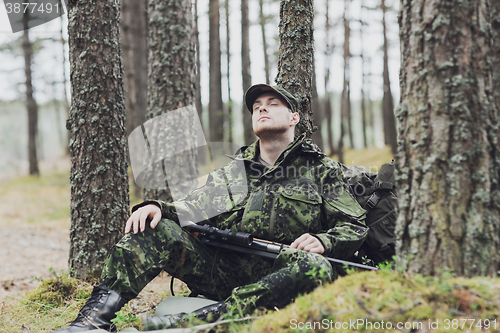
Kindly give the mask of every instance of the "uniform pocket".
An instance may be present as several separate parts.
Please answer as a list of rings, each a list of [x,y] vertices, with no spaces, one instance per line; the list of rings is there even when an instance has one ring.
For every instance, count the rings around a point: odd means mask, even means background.
[[[276,192],[274,209],[271,218],[270,225],[274,238],[287,243],[291,242],[304,233],[309,232],[315,233],[320,231],[321,225],[321,207],[322,199],[313,185],[308,184],[288,185],[280,187]]]

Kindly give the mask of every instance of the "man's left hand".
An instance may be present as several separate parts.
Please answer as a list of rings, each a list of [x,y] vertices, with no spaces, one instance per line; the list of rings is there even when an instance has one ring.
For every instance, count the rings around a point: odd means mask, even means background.
[[[307,233],[305,233],[295,240],[290,246],[290,248],[294,248],[302,250],[313,253],[323,254],[325,250],[320,240],[317,238]]]

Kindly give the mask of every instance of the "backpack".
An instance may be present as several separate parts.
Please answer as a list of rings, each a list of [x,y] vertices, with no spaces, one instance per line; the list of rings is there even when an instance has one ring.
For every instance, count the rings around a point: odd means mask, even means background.
[[[397,194],[395,185],[394,160],[382,165],[378,173],[372,172],[365,168],[358,166],[354,166],[344,167],[344,172],[346,176],[353,194],[360,205],[367,211],[366,224],[369,228],[368,235],[354,259],[360,262],[370,264],[376,264],[387,261],[392,261],[396,244],[395,229],[397,214]]]

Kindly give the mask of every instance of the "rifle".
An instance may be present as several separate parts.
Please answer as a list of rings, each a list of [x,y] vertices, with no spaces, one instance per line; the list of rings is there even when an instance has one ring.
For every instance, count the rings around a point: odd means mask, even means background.
[[[193,223],[185,226],[183,228],[199,238],[205,244],[212,246],[243,253],[256,255],[271,259],[276,259],[276,258],[283,248],[290,248],[287,245],[260,239],[254,239],[251,234],[242,232],[233,232],[229,230],[221,230],[215,227],[208,225],[203,225],[201,226]],[[332,263],[352,266],[370,270],[379,270],[379,268],[329,257],[324,257]]]

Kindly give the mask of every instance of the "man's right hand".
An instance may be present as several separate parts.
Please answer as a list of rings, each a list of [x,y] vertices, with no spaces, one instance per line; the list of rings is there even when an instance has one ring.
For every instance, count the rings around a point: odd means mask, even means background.
[[[161,211],[159,207],[153,204],[150,204],[139,208],[134,212],[132,214],[129,218],[126,223],[125,229],[125,233],[129,233],[132,228],[135,235],[139,232],[139,227],[141,232],[144,232],[146,226],[146,222],[147,218],[151,219],[150,225],[153,230],[161,219],[162,215]]]

